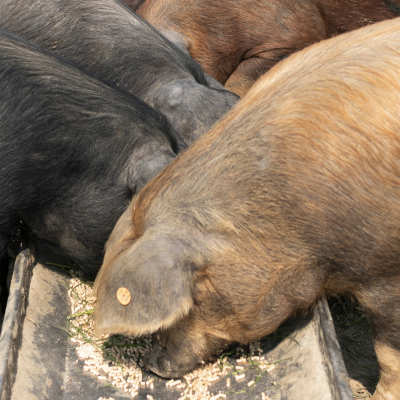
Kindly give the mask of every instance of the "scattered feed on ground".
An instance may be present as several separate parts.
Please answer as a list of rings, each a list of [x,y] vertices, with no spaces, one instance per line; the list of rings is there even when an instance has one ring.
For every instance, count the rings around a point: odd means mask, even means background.
[[[260,341],[249,343],[245,346],[236,346],[221,355],[212,362],[206,363],[180,379],[173,379],[166,381],[148,372],[143,364],[142,359],[151,349],[154,342],[159,339],[156,334],[144,336],[137,338],[118,335],[113,336],[107,335],[95,338],[93,334],[93,317],[95,305],[95,300],[92,296],[92,283],[73,274],[73,278],[69,281],[69,292],[72,312],[68,319],[68,330],[72,341],[77,345],[76,350],[79,358],[85,361],[84,371],[97,375],[98,380],[108,380],[114,386],[121,389],[130,394],[132,398],[136,397],[141,389],[152,389],[157,385],[163,385],[181,390],[177,394],[177,400],[213,400],[229,398],[229,393],[237,393],[231,389],[231,381],[244,382],[249,389],[256,385],[261,376],[266,373],[271,373],[282,360],[269,360],[261,348]],[[219,390],[216,394],[212,389],[212,383],[224,381],[225,390]],[[262,391],[259,395],[261,399],[269,400],[268,391]],[[152,396],[148,393],[147,398],[151,400]],[[272,380],[272,385],[277,384]],[[247,374],[250,370],[253,374]]]

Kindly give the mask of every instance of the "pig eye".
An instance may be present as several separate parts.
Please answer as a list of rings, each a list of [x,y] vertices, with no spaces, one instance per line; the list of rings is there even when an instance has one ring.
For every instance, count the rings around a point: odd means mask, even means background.
[[[117,299],[121,305],[125,305],[124,306],[129,304],[131,300],[131,295],[128,289],[124,288],[125,287],[120,287],[117,291],[117,295],[116,293]]]

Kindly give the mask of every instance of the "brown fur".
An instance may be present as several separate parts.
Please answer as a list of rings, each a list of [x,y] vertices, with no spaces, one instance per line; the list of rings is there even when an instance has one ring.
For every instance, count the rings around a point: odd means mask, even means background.
[[[176,43],[187,47],[190,54],[202,67],[204,71],[222,83],[230,90],[241,96],[245,94],[256,80],[276,63],[291,54],[315,42],[380,21],[400,16],[400,0],[305,0],[227,0],[223,1],[207,0],[146,0],[136,12]],[[177,31],[181,36],[176,36]]]
[[[95,323],[103,333],[151,332],[153,326],[162,327],[163,346],[154,350],[146,360],[148,367],[163,376],[180,376],[195,366],[203,359],[232,341],[246,342],[270,333],[295,312],[307,309],[325,292],[333,294],[346,293],[357,299],[365,309],[371,325],[381,370],[381,378],[375,399],[400,399],[398,375],[400,343],[400,18],[370,26],[314,45],[289,57],[260,79],[232,111],[153,179],[139,194],[133,215],[135,241],[114,257],[106,257],[104,272],[97,280],[98,305]],[[128,287],[133,297],[130,305],[123,307],[113,299],[120,286]],[[124,233],[106,249],[112,255],[114,246],[124,249]],[[189,308],[179,313],[180,306],[186,304],[189,297],[193,300]],[[171,315],[179,316],[171,327]]]
[[[375,349],[379,361],[381,372],[381,379],[373,398],[376,400],[396,400],[399,398],[400,390],[400,351],[379,343],[375,343]]]

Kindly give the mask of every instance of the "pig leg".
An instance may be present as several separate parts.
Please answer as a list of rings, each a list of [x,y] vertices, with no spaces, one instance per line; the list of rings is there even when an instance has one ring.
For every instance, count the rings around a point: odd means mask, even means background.
[[[380,369],[380,379],[375,392],[372,398],[374,400],[400,400],[400,282],[395,281],[399,279],[394,277],[391,282],[385,282],[373,288],[368,288],[368,292],[362,292],[357,298],[366,311],[370,323],[374,341],[374,345]]]
[[[400,353],[399,349],[395,349],[385,344],[375,342],[375,349],[380,368],[380,379],[375,392],[371,399],[374,400],[396,400],[400,399]]]

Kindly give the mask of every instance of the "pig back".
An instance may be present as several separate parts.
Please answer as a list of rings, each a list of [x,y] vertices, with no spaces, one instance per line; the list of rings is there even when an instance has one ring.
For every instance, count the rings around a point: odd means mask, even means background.
[[[286,228],[281,233],[273,232],[277,239],[288,233],[324,253],[326,257],[350,258],[350,254],[334,254],[338,249],[353,248],[342,244],[359,237],[360,241],[352,243],[358,250],[375,242],[381,226],[394,232],[399,215],[400,140],[399,109],[400,92],[399,79],[400,20],[387,21],[317,44],[284,60],[263,77],[228,115],[152,182],[139,197],[138,203],[143,205],[143,219],[152,219],[153,212],[159,222],[162,218],[159,206],[168,199],[165,215],[176,215],[178,210],[184,210],[185,223],[200,224],[202,230],[213,229],[217,226],[230,231],[239,242],[242,229],[258,243],[264,243],[266,254],[275,225]],[[332,237],[341,237],[342,243],[332,242]],[[397,240],[396,236],[386,246],[394,245]]]
[[[5,242],[5,237],[19,227],[19,221],[23,220],[32,236],[50,244],[55,249],[67,255],[88,271],[95,272],[100,266],[104,246],[113,226],[128,204],[132,195],[174,158],[177,152],[184,147],[182,140],[171,128],[164,116],[140,100],[109,87],[41,49],[5,32],[0,32],[0,153],[2,164],[0,179],[2,190],[0,197],[0,243]]]

